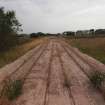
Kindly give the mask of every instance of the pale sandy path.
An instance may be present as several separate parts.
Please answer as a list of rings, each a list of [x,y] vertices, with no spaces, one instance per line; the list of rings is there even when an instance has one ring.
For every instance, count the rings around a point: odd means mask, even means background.
[[[97,70],[101,69],[102,72],[105,72],[104,65],[90,57],[81,53],[77,49],[73,48],[63,41],[63,40],[55,38],[49,38],[49,41],[36,47],[34,50],[30,51],[30,52],[15,63],[10,64],[10,66],[7,66],[1,69],[4,69],[4,71],[0,72],[1,79],[0,77],[0,84],[6,76],[11,79],[20,79],[24,80],[23,91],[22,95],[12,102],[10,105],[105,105],[105,100],[103,94],[98,90],[94,88],[89,79],[89,77],[90,73],[94,72],[93,68],[97,68]],[[8,67],[10,69],[7,71]],[[9,77],[10,73],[12,75]],[[16,70],[14,67],[16,66]]]

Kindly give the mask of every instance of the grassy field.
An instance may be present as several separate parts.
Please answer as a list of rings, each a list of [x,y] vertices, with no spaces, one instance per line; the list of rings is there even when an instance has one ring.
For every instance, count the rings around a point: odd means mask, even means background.
[[[0,67],[2,67],[7,64],[15,60],[19,57],[23,55],[28,51],[35,47],[36,45],[40,43],[45,39],[47,38],[37,38],[35,39],[29,39],[31,40],[23,44],[10,49],[11,50],[9,50],[5,52],[0,52]]]
[[[105,64],[105,38],[88,38],[74,39],[66,38],[68,43],[71,43],[69,44],[75,47],[79,48],[80,52],[81,50],[82,52],[87,54],[91,56]]]

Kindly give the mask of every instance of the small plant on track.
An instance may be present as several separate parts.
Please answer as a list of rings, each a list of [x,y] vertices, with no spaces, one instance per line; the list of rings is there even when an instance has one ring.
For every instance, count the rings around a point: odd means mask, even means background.
[[[65,87],[69,88],[70,87],[70,83],[67,78],[65,78],[64,85]]]
[[[1,97],[4,97],[8,99],[9,100],[13,100],[17,98],[22,92],[22,86],[23,82],[20,80],[13,80],[15,81],[9,80],[10,81],[6,82],[1,92]]]
[[[101,86],[105,79],[105,74],[97,71],[91,75],[90,79],[93,84],[96,88],[99,88]]]

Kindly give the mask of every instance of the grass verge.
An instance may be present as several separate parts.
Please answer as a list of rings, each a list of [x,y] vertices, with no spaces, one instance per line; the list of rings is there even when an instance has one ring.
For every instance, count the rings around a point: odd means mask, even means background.
[[[35,39],[30,39],[30,41],[26,43],[20,45],[10,49],[10,50],[4,52],[0,52],[0,67],[2,67],[7,64],[15,60],[19,57],[23,55],[30,50],[40,43],[47,38],[37,38]]]
[[[88,38],[74,39],[66,38],[68,43],[73,46],[78,48],[81,52],[85,53],[91,56],[105,64],[105,38]]]

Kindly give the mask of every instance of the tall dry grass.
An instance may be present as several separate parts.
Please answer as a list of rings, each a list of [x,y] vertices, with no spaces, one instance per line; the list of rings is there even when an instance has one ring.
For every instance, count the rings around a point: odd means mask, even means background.
[[[0,52],[0,67],[1,67],[15,60],[19,57],[23,55],[30,50],[45,40],[47,39],[45,38],[37,38],[35,39],[30,39],[30,41],[21,45],[15,47],[10,49],[11,50],[9,50],[5,52]]]
[[[103,63],[105,63],[105,38],[104,37],[102,38],[88,38],[74,39],[67,38],[67,42],[71,44],[70,45],[74,46],[80,49],[80,51],[81,51],[95,58]]]

